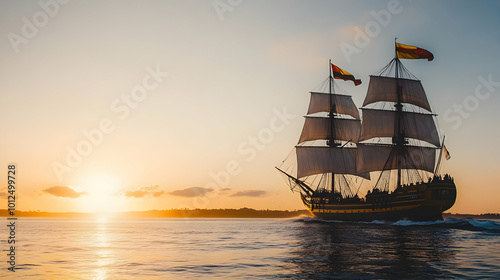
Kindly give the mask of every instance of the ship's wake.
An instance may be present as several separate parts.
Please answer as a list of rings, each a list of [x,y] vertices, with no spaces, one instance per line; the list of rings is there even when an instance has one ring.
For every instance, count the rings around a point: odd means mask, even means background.
[[[485,231],[500,234],[500,221],[467,219],[460,219],[450,218],[438,221],[413,221],[405,219],[394,222],[390,221],[381,221],[377,220],[372,222],[348,222],[332,220],[324,220],[312,217],[299,217],[292,220],[297,222],[312,223],[341,223],[362,224],[383,225],[403,227],[430,227],[448,229],[456,229],[474,231]]]
[[[484,230],[500,232],[500,221],[485,220],[465,219],[460,219],[450,218],[440,221],[419,222],[408,220],[402,220],[395,222],[391,222],[387,223],[389,224],[397,226],[429,226],[439,228],[459,229],[477,231],[484,231]]]

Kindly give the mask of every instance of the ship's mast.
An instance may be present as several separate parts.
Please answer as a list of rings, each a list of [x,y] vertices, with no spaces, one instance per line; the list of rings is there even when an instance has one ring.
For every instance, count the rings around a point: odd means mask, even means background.
[[[403,114],[402,110],[403,106],[401,101],[402,99],[402,89],[399,80],[400,65],[400,61],[397,55],[397,49],[396,42],[397,38],[395,38],[395,61],[396,65],[395,70],[395,75],[397,98],[397,102],[395,106],[396,108],[396,129],[397,129],[395,142],[396,146],[397,164],[397,188],[401,187],[401,176],[402,162],[402,158],[404,154],[404,145],[405,143],[404,134],[401,130],[401,126]]]
[[[331,60],[329,60],[329,97],[330,108],[329,112],[330,124],[330,138],[328,141],[328,146],[333,147],[337,146],[337,143],[335,141],[335,122],[334,124],[335,116],[335,105],[333,101],[333,97],[334,89],[333,90],[334,82],[332,72],[332,67]],[[332,171],[331,176],[331,188],[332,192],[335,192],[335,175]]]

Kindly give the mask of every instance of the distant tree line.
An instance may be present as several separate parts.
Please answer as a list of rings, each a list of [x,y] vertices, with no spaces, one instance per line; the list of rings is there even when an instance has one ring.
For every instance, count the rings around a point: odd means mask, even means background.
[[[289,218],[301,216],[311,216],[307,210],[296,210],[292,211],[284,210],[257,210],[249,208],[241,208],[239,209],[182,209],[160,210],[138,211],[115,213],[110,213],[105,216],[118,217],[147,218],[158,218]],[[48,217],[71,218],[99,217],[101,215],[97,213],[60,212],[21,211],[16,211],[15,216],[18,217]],[[4,209],[0,209],[0,217],[8,217],[9,215],[8,211]]]

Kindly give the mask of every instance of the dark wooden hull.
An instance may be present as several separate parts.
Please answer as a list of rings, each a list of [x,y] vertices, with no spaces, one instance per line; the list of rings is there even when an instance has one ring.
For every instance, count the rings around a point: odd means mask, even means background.
[[[320,201],[303,197],[303,202],[311,213],[318,218],[328,220],[351,221],[372,221],[376,220],[391,221],[395,221],[406,219],[414,221],[429,221],[442,220],[442,213],[452,207],[456,199],[456,188],[453,181],[441,181],[435,182],[424,183],[403,187],[391,193],[373,193],[367,196],[366,200],[354,202],[330,202],[327,198]]]

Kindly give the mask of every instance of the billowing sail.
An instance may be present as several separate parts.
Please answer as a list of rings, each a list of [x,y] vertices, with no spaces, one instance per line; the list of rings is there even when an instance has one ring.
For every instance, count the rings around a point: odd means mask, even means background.
[[[397,158],[393,145],[357,144],[357,172],[361,173],[366,172],[379,171],[386,170],[397,169]],[[401,169],[415,169],[424,170],[430,172],[434,172],[436,150],[435,148],[412,146],[404,146],[405,152],[402,158],[402,164]]]
[[[398,102],[398,99],[396,86],[397,82],[401,88],[401,103],[407,103],[415,105],[430,111],[431,109],[421,82],[418,80],[404,79],[400,78],[398,79],[390,77],[376,76],[370,76],[370,81],[366,97],[364,101],[363,106],[381,101],[392,102]]]
[[[297,177],[300,178],[312,175],[325,173],[348,174],[357,175],[369,179],[369,174],[364,174],[358,175],[356,171],[356,157],[357,149],[353,148],[327,147],[305,146],[296,146],[297,158]]]
[[[363,112],[363,122],[361,132],[360,141],[362,141],[377,137],[392,137],[397,136],[396,125],[396,111],[380,110],[362,108]],[[440,142],[437,130],[432,115],[403,111],[401,119],[401,131],[404,132],[405,137],[426,141],[436,146],[440,146]]]
[[[306,141],[317,140],[327,140],[331,138],[331,119],[324,117],[306,117],[304,125],[301,136],[300,135],[299,144]],[[336,118],[334,121],[335,135],[335,139],[339,140],[350,141],[354,143],[358,142],[359,135],[361,127],[361,123],[360,120],[350,119],[344,119]]]
[[[349,115],[356,119],[360,120],[359,112],[351,97],[347,95],[333,94],[331,96],[332,100],[332,104],[335,104],[335,113]],[[311,95],[309,107],[307,114],[312,114],[320,112],[330,112],[330,94],[324,93],[311,92]]]

